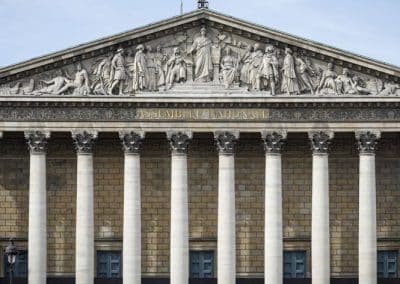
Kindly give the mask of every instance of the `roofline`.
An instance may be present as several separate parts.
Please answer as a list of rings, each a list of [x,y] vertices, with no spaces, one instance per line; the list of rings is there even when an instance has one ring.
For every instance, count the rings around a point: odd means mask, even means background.
[[[151,29],[155,29],[161,26],[166,27],[165,25],[184,24],[193,21],[198,16],[204,14],[204,10],[194,10],[194,11],[168,18],[167,19],[155,22],[120,33],[109,36],[107,36],[91,41],[77,45],[41,56],[36,57],[14,64],[3,67],[0,68],[0,78],[15,74],[25,70],[20,70],[10,73],[9,72],[15,69],[21,69],[28,65],[30,70],[32,67],[38,67],[42,65],[54,63],[54,62],[76,56],[82,53],[88,52],[102,48],[114,45],[120,41],[121,43],[127,40],[131,36],[140,37],[142,33],[144,33]],[[197,18],[201,20],[201,17]],[[72,56],[65,56],[70,55]]]
[[[282,31],[258,24],[245,20],[224,14],[210,9],[211,15],[217,16],[225,20],[233,21],[237,24],[240,24],[242,30],[244,25],[252,29],[258,29],[262,32],[270,33],[268,36],[271,38],[281,42],[285,40],[290,41],[289,44],[298,45],[299,41],[306,45],[302,48],[310,50],[310,46],[316,48],[315,50],[311,50],[317,53],[330,52],[334,53],[335,57],[339,56],[343,57],[343,56],[347,57],[370,64],[378,65],[380,67],[394,70],[399,73],[394,76],[400,76],[400,66],[394,65],[352,52],[315,41],[288,33]],[[342,58],[343,61],[349,61],[345,58]],[[332,56],[331,54],[327,54],[327,56]],[[353,64],[360,64],[359,62]]]
[[[68,59],[86,53],[116,45],[138,37],[145,36],[148,31],[155,32],[156,29],[162,27],[163,29],[172,28],[178,25],[186,24],[196,20],[205,19],[232,26],[240,30],[248,30],[249,33],[257,32],[268,38],[291,45],[298,46],[307,50],[350,63],[368,68],[394,76],[400,77],[400,67],[337,48],[304,38],[292,35],[284,32],[227,15],[213,10],[205,9],[199,9],[180,15],[172,17],[130,30],[110,36],[105,37],[41,56],[0,68],[0,78],[2,78],[45,65],[54,63],[58,61]]]

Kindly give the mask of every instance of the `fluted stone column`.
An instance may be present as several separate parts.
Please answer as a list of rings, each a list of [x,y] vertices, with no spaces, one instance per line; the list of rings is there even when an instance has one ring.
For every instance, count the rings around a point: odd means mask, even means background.
[[[356,139],[358,140],[359,158],[359,284],[377,284],[377,246],[376,223],[376,184],[375,161],[375,153],[380,133],[373,133],[368,131],[366,132],[356,132]]]
[[[75,262],[76,284],[87,284],[94,283],[94,223],[93,200],[93,149],[95,140],[97,137],[97,132],[80,131],[82,132],[72,132],[72,136],[77,153],[77,192],[76,215],[76,247]]]
[[[235,161],[234,157],[236,140],[239,138],[239,133],[223,132],[215,132],[215,138],[219,155],[218,189],[218,215],[217,258],[218,270],[217,274],[218,284],[236,284],[236,245],[235,198]]]
[[[286,136],[286,132],[263,132],[262,137],[264,142],[265,156],[265,210],[264,259],[264,283],[267,284],[272,283],[279,284],[283,284],[283,259],[282,206],[282,171],[281,150]]]
[[[46,159],[47,141],[50,136],[50,132],[31,131],[33,132],[25,132],[25,136],[30,152],[30,165],[29,188],[29,212],[28,247],[28,280],[29,284],[41,284],[46,283],[47,269],[47,203],[46,180]]]
[[[130,284],[141,284],[141,199],[140,154],[142,143],[144,136],[144,132],[120,132],[119,134],[124,152],[124,201],[123,234],[123,282]]]
[[[171,149],[171,217],[170,240],[170,284],[185,284],[189,283],[189,226],[188,222],[189,218],[188,213],[188,188],[187,165],[187,153],[189,141],[192,137],[192,133],[188,131],[186,132],[170,132],[166,134],[169,141]]]
[[[330,242],[329,219],[329,178],[328,155],[329,146],[333,137],[333,132],[310,132],[309,136],[313,153],[312,168],[312,235],[311,239],[312,269],[312,284],[326,284],[330,283]]]

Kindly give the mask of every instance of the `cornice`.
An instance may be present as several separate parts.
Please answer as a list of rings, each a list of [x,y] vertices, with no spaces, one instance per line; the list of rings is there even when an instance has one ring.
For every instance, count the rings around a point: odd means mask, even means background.
[[[184,96],[176,97],[165,97],[144,95],[141,97],[103,97],[105,96],[90,97],[0,97],[0,107],[50,107],[63,108],[86,107],[118,107],[129,108],[133,107],[152,108],[220,108],[228,107],[243,108],[264,108],[266,107],[275,108],[368,108],[372,107],[377,108],[391,108],[400,107],[400,97],[306,97],[255,97],[249,98],[248,95],[235,97],[209,97],[205,96],[199,97],[188,97]]]

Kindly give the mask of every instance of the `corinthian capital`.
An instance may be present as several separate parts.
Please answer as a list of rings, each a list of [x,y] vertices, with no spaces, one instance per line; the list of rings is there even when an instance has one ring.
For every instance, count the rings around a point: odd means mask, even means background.
[[[319,131],[317,132],[311,132],[309,133],[309,137],[311,144],[311,148],[314,154],[327,154],[329,150],[329,147],[334,136],[334,133],[330,131]]]
[[[30,151],[32,154],[45,153],[47,149],[47,141],[50,137],[50,132],[32,131],[28,131],[24,133],[24,135],[26,140]]]
[[[284,131],[277,132],[275,131],[264,131],[266,132],[262,132],[262,139],[264,143],[264,148],[266,152],[267,153],[278,154],[281,152],[282,148],[288,134]]]
[[[239,132],[217,132],[214,134],[215,142],[216,140],[217,149],[220,154],[231,155],[235,153],[235,147],[237,139],[239,139]]]
[[[74,144],[76,150],[78,154],[89,154],[93,153],[94,143],[97,138],[98,133],[95,131],[72,131],[72,137]]]
[[[190,131],[178,131],[176,132],[167,132],[167,138],[169,141],[172,153],[177,154],[186,154],[188,150],[188,146],[190,141],[192,138],[192,132]]]
[[[360,154],[374,154],[377,148],[377,145],[380,138],[380,132],[360,131],[361,132],[356,132],[355,134],[357,141],[358,147]]]
[[[139,154],[141,150],[143,141],[145,135],[144,132],[134,132],[132,131],[122,132],[123,131],[119,132],[119,136],[121,140],[123,149],[126,154]]]

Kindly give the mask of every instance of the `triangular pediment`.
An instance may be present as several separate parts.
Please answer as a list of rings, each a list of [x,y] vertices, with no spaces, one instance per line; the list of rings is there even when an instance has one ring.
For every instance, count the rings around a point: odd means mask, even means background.
[[[307,95],[339,95],[348,96],[371,95],[381,96],[400,95],[400,88],[398,84],[400,76],[400,68],[318,43],[227,16],[207,9],[199,10],[109,37],[0,69],[0,96],[59,96],[63,95],[94,96],[119,95],[123,96],[144,95],[152,93],[171,94],[210,93],[214,94],[237,93],[243,94],[252,93],[281,96]]]

